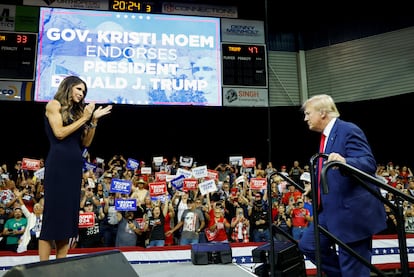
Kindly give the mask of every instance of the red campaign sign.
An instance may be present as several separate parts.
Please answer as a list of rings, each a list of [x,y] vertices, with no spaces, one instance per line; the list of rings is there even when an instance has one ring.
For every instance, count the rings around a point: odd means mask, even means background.
[[[231,194],[233,197],[237,196],[238,188],[237,187],[235,188],[231,188]]]
[[[256,158],[243,158],[243,167],[248,168],[254,168],[256,165]]]
[[[95,217],[93,212],[86,212],[84,213],[80,213],[79,218],[79,223],[78,227],[81,228],[85,228],[94,227],[95,223]]]
[[[149,184],[150,196],[154,196],[163,195],[166,193],[167,190],[166,183],[165,181],[163,182],[154,182]]]
[[[209,179],[218,180],[218,171],[209,169],[207,169],[208,173],[207,174],[207,178]]]
[[[185,178],[183,182],[183,191],[192,191],[197,190],[198,187],[198,183],[197,179],[193,178]]]
[[[40,169],[40,160],[31,159],[27,158],[23,158],[22,161],[22,169],[31,170],[36,171]]]
[[[135,219],[138,224],[138,229],[143,230],[144,230],[146,221],[144,218],[137,218]]]
[[[168,173],[166,172],[156,172],[155,174],[155,178],[157,182],[159,182],[166,181],[166,177]]]
[[[251,178],[250,183],[250,189],[255,190],[262,190],[266,189],[266,185],[267,183],[266,178]]]

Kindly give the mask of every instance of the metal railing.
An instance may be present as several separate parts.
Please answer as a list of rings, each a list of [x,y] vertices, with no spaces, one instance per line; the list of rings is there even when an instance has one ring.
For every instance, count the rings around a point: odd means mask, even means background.
[[[404,223],[404,211],[403,204],[404,200],[414,204],[414,198],[391,186],[383,181],[364,172],[350,165],[337,161],[332,161],[323,165],[321,172],[321,192],[325,194],[329,193],[329,187],[327,177],[327,171],[333,167],[338,168],[342,173],[355,179],[367,190],[385,204],[389,206],[394,213],[397,221],[397,230],[402,276],[409,276],[409,267],[407,251],[406,233]],[[314,218],[313,216],[316,250],[316,257],[317,277],[322,276],[321,268],[320,247],[320,232],[324,235],[347,251],[379,276],[386,276],[385,273],[377,268],[368,261],[353,250],[323,227],[319,225],[318,218],[318,212],[317,193],[312,193],[313,210]],[[312,156],[311,160],[311,181],[312,191],[316,192],[318,188],[317,180],[315,180],[315,161],[320,158],[327,158],[326,154],[319,153]],[[393,194],[395,198],[393,202],[381,195],[378,189],[373,189],[371,186],[372,184],[388,192]]]
[[[273,172],[267,176],[267,180],[268,188],[267,190],[268,194],[268,199],[269,203],[268,208],[268,217],[270,224],[270,243],[269,241],[270,247],[269,253],[270,267],[270,276],[275,276],[275,266],[273,262],[275,260],[274,245],[274,233],[279,233],[297,245],[298,243],[291,234],[289,234],[282,229],[277,226],[273,224],[272,211],[272,196],[271,185],[273,181],[273,176],[278,175],[287,182],[295,186],[295,188],[303,193],[304,192],[304,188],[296,183],[296,182],[289,177],[285,175],[280,172]]]
[[[337,161],[332,161],[323,165],[321,172],[321,192],[325,194],[329,193],[329,187],[327,177],[327,171],[333,167],[340,169],[342,173],[354,178],[367,190],[385,204],[389,206],[396,218],[397,222],[397,231],[401,269],[401,275],[405,277],[409,277],[409,267],[405,227],[404,210],[403,202],[407,201],[414,204],[414,198],[391,186],[381,180],[347,164]],[[379,276],[387,276],[385,273],[377,268],[361,256],[319,224],[318,217],[318,210],[317,194],[318,186],[315,171],[316,160],[320,158],[326,159],[329,155],[322,153],[317,153],[311,157],[310,161],[311,165],[312,207],[316,249],[315,257],[316,259],[315,263],[318,277],[322,277],[320,251],[320,232],[324,235],[347,251],[356,258],[373,272]],[[293,185],[302,192],[304,191],[303,187],[299,185],[289,177],[284,175],[279,172],[273,172],[267,176],[268,180],[268,198],[271,202],[271,184],[275,175],[279,175],[285,181]],[[290,239],[292,242],[297,243],[292,236],[271,223],[270,233],[270,237],[273,238],[274,231],[280,233]],[[372,184],[394,195],[394,202],[382,196],[378,190],[372,188]],[[272,205],[269,205],[269,222],[273,223],[272,215]],[[274,276],[275,269],[273,263],[270,263],[270,276]],[[275,251],[269,251],[270,262],[274,260]],[[270,245],[270,249],[274,249],[274,240],[270,238]]]

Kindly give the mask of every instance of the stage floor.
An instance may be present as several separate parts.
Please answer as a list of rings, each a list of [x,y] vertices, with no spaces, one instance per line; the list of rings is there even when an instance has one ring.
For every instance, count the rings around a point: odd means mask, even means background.
[[[139,277],[162,277],[191,276],[204,277],[221,276],[230,277],[257,276],[252,273],[250,268],[245,268],[239,265],[231,263],[227,264],[217,264],[199,265],[195,265],[190,262],[184,262],[182,263],[172,263],[168,264],[164,263],[160,264],[148,264],[132,265],[134,269],[138,274]]]
[[[131,264],[132,268],[137,272],[137,276],[142,277],[167,277],[186,276],[209,277],[217,276],[234,277],[240,277],[257,276],[251,272],[251,268],[231,263],[227,264],[217,264],[199,265],[195,265],[190,262],[183,262],[181,263],[171,263],[149,264]],[[0,276],[5,275],[7,271],[0,271]]]

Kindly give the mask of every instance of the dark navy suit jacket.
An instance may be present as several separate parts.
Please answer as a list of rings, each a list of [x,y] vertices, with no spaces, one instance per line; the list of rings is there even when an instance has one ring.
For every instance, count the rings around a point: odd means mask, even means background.
[[[320,221],[326,224],[328,230],[342,241],[346,243],[358,241],[369,237],[374,234],[378,233],[386,228],[386,216],[384,204],[369,192],[354,179],[342,174],[340,170],[330,167],[327,172],[327,183],[330,191],[326,194],[321,193],[322,209],[320,213]],[[352,123],[341,120],[338,118],[335,123],[327,140],[325,148],[325,154],[336,152],[345,157],[346,163],[366,173],[374,176],[377,165],[365,135],[359,127]]]

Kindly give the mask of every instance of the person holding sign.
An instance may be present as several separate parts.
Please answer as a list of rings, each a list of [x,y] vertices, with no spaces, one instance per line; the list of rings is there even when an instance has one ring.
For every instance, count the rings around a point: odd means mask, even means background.
[[[44,207],[42,227],[39,240],[39,253],[40,261],[49,260],[52,248],[56,247],[56,258],[66,258],[69,248],[69,239],[78,236],[78,230],[82,172],[84,162],[82,156],[83,148],[91,146],[99,118],[111,113],[112,105],[96,108],[94,103],[86,104],[87,86],[83,80],[75,76],[68,76],[62,80],[53,99],[46,104],[45,119],[45,129],[50,145],[49,152],[45,162],[44,191]],[[61,201],[64,194],[66,201]]]
[[[102,246],[102,241],[100,231],[100,221],[104,219],[105,215],[102,207],[95,207],[93,201],[89,200],[84,202],[84,207],[80,211],[79,230],[79,234],[77,243],[76,248],[93,248]]]
[[[145,220],[145,224],[144,229],[140,227],[138,222],[134,218],[134,211],[124,211],[120,212],[117,212],[118,226],[115,245],[116,247],[133,246],[137,245],[138,234],[139,235],[143,234],[143,230],[147,229],[147,220]]]
[[[212,217],[209,221],[207,229],[205,231],[207,238],[208,241],[213,242],[218,242],[227,243],[228,241],[227,231],[230,227],[230,224],[224,216],[224,212],[222,208],[220,207],[215,207],[214,210],[214,217]]]
[[[187,203],[189,208],[184,211],[181,217],[179,222],[174,227],[174,228],[166,232],[167,236],[172,234],[178,230],[182,230],[181,232],[180,245],[186,245],[199,243],[199,235],[200,231],[204,229],[205,223],[203,212],[196,208],[194,200],[192,198],[188,198]]]
[[[27,225],[25,230],[19,241],[17,249],[17,253],[21,253],[30,250],[34,250],[38,249],[38,240],[41,228],[42,223],[43,211],[43,206],[39,203],[34,204],[33,211],[30,211],[26,206],[23,199],[25,193],[27,189],[25,188],[21,191],[15,188],[14,193],[16,197],[24,216],[27,220]]]
[[[152,210],[152,216],[150,216],[148,221],[149,243],[147,247],[164,246],[166,237],[165,232],[165,228],[164,226],[166,221],[165,220],[167,214],[169,210],[169,199],[167,195],[165,198],[165,202],[161,204],[161,201],[157,201],[157,205],[154,206]]]

